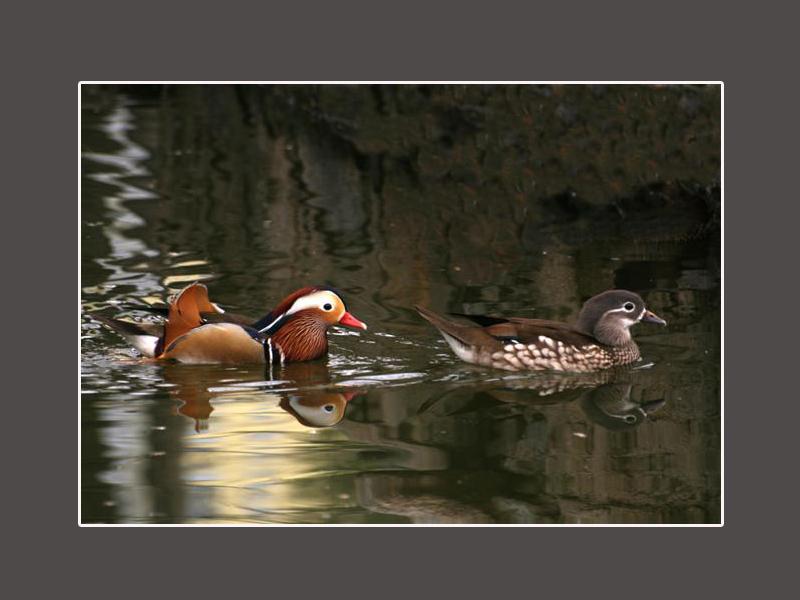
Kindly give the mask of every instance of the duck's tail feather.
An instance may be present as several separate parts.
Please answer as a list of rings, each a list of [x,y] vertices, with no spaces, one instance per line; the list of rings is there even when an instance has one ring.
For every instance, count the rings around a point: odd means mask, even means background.
[[[474,326],[463,325],[450,320],[422,306],[416,305],[415,308],[420,315],[427,320],[445,336],[445,339],[452,338],[468,346],[473,345],[479,341],[475,337],[481,337],[481,333],[480,329]]]
[[[151,358],[155,356],[157,346],[164,333],[164,328],[162,324],[148,323],[138,323],[110,318],[101,315],[91,314],[92,318],[106,326],[110,329],[124,338],[140,352],[144,355]]]

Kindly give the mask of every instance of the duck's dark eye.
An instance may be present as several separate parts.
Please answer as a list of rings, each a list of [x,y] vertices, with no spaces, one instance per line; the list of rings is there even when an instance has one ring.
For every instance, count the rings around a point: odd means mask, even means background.
[[[628,312],[632,312],[635,308],[635,304],[631,302],[627,302],[623,305],[623,309]]]
[[[330,405],[326,405],[323,407],[325,411],[329,413],[333,412],[334,408],[334,406],[329,404]]]
[[[329,311],[333,308],[332,304],[328,303],[323,304],[323,308],[325,311]]]

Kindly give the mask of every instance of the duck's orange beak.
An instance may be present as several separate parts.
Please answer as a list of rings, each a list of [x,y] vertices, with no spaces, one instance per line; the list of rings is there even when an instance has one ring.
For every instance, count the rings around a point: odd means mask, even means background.
[[[367,325],[353,316],[349,312],[345,312],[339,321],[339,324],[349,327],[367,330]]]

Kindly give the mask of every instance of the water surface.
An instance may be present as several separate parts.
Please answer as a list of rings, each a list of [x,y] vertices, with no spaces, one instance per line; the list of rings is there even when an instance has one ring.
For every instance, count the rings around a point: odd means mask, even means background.
[[[607,157],[602,148],[563,146],[558,163],[516,140],[523,125],[506,121],[520,105],[533,107],[527,116],[536,128],[536,105],[551,111],[563,130],[550,132],[549,147],[597,117],[569,92],[545,87],[531,91],[541,102],[508,92],[506,112],[490,103],[465,108],[478,122],[441,111],[442,98],[428,91],[432,120],[411,115],[405,90],[366,94],[376,113],[338,114],[349,88],[326,90],[311,110],[300,90],[291,102],[267,89],[84,89],[82,120],[82,303],[81,486],[83,523],[711,523],[720,520],[719,240],[713,195],[703,188],[698,144],[666,128],[661,156],[674,172],[654,184],[637,165],[653,162],[648,156]],[[160,300],[196,279],[206,282],[214,302],[260,317],[291,290],[313,283],[330,283],[343,290],[350,311],[370,325],[368,333],[333,329],[328,359],[269,371],[261,367],[190,366],[144,362],[120,339],[91,320],[91,312],[152,320],[136,304]],[[574,320],[583,299],[613,286],[636,290],[670,327],[639,326],[633,331],[645,357],[637,369],[588,377],[501,373],[464,365],[411,307],[421,303],[439,310]],[[662,92],[623,95],[629,112],[638,114],[637,127],[615,133],[635,146]],[[668,91],[700,139],[707,130],[697,90]],[[595,151],[594,175],[569,161]],[[610,92],[593,90],[592,112]],[[572,174],[575,190],[559,187]],[[597,139],[588,125],[583,137]]]

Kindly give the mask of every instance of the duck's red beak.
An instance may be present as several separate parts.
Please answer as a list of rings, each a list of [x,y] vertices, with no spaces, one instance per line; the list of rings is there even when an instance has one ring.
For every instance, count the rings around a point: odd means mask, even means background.
[[[349,327],[367,330],[367,325],[353,316],[349,312],[345,312],[339,321],[339,324]]]
[[[344,397],[346,403],[350,401],[355,397],[362,393],[359,389],[355,391],[348,391],[342,392],[342,396]]]

